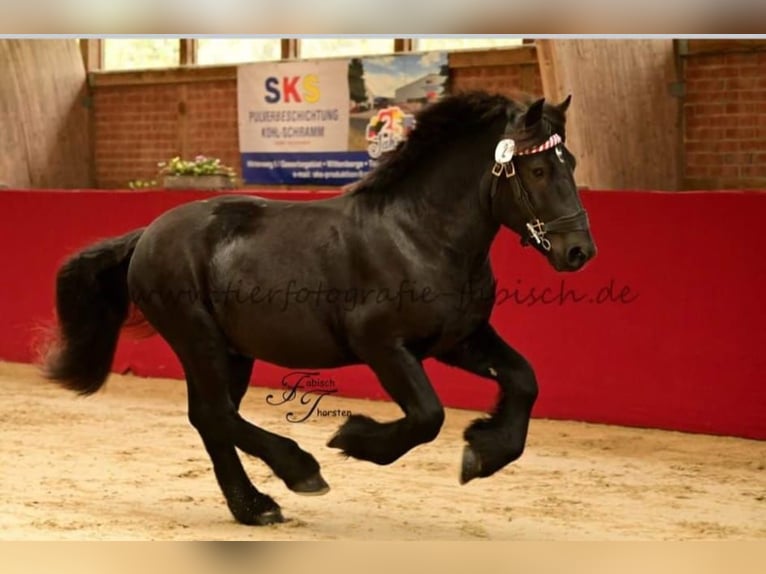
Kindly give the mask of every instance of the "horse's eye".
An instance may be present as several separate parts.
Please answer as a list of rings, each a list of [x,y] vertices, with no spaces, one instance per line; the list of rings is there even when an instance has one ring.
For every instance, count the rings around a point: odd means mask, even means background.
[[[541,168],[534,168],[532,171],[533,175],[538,178],[542,178],[544,175],[544,170]]]

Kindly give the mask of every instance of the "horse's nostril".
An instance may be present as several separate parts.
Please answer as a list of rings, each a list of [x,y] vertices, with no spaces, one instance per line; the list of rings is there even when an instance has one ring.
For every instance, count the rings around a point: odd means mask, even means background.
[[[569,264],[574,265],[583,263],[587,258],[585,253],[580,246],[576,246],[569,249],[567,253],[567,260]]]

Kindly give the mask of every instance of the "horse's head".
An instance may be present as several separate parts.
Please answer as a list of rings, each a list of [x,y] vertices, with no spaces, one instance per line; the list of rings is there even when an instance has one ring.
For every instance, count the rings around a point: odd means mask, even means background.
[[[525,110],[509,109],[504,133],[496,147],[491,179],[491,204],[494,218],[520,235],[524,245],[531,244],[543,254],[557,271],[575,271],[581,269],[597,252],[591,235],[587,215],[582,206],[574,178],[575,158],[565,146],[565,115],[571,100],[571,95],[560,104],[552,105],[539,98]]]

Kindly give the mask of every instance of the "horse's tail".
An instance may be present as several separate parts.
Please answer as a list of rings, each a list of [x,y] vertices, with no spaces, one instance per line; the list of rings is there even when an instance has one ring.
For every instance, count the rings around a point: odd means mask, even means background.
[[[44,376],[81,395],[91,395],[101,388],[109,375],[122,326],[128,316],[130,301],[127,283],[128,266],[143,229],[138,229],[127,234],[94,244],[74,254],[59,268],[56,279],[56,310],[57,322],[42,357],[42,369]]]

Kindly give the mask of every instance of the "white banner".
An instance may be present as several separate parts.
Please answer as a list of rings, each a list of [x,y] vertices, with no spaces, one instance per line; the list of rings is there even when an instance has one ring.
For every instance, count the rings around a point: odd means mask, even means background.
[[[247,153],[345,152],[349,149],[349,84],[348,80],[349,60],[338,60],[249,64],[238,67],[238,101],[240,152]]]

